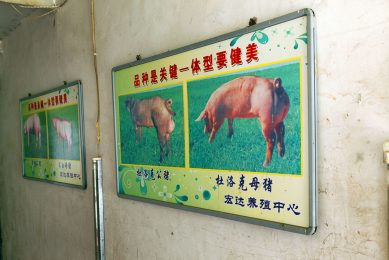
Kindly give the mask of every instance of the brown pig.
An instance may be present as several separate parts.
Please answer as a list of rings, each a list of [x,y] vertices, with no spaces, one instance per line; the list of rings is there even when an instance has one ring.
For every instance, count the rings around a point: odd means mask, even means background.
[[[173,120],[173,117],[175,114],[171,107],[173,102],[172,99],[165,100],[158,96],[145,99],[138,100],[140,99],[129,98],[125,101],[125,105],[128,111],[130,112],[135,132],[136,140],[138,144],[142,136],[142,127],[149,127],[147,128],[155,127],[160,147],[160,164],[163,160],[164,147],[166,143],[166,156],[168,156],[170,151],[170,133],[174,130],[175,124]]]
[[[209,142],[213,141],[216,133],[223,123],[226,117],[228,120],[228,135],[229,139],[233,134],[233,129],[232,127],[234,118],[257,118],[262,126],[262,130],[266,143],[266,157],[263,166],[267,166],[271,161],[274,147],[277,137],[277,144],[279,155],[283,158],[285,151],[284,139],[285,131],[285,127],[283,122],[289,110],[289,97],[282,86],[282,82],[280,78],[273,79],[256,76],[243,76],[225,83],[212,93],[204,109],[196,120],[197,121],[204,119],[205,123],[204,130],[205,133],[210,133]]]

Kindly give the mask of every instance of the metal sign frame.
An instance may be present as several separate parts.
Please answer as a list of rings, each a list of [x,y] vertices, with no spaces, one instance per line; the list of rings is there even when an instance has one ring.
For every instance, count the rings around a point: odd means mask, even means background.
[[[85,158],[85,142],[83,100],[82,82],[78,80],[63,85],[50,90],[39,93],[20,99],[20,119],[22,151],[23,178],[35,180],[60,185],[68,186],[82,189],[86,189]],[[43,114],[38,116],[39,120],[36,121],[26,133],[25,125],[27,118],[22,117]],[[33,128],[39,121],[40,128],[39,132],[41,137],[37,138]],[[48,120],[54,118],[59,122],[65,119],[65,123],[57,123],[57,127],[55,127],[53,121]],[[26,146],[26,137],[27,133],[29,139]],[[68,138],[64,132],[63,128],[67,131]],[[67,123],[69,127],[63,125]],[[58,133],[62,131],[62,136]],[[32,146],[30,150],[30,140]]]
[[[316,92],[315,62],[316,36],[315,19],[314,12],[310,9],[304,9],[292,13],[214,38],[141,60],[115,67],[112,70],[113,95],[115,128],[115,142],[117,181],[117,188],[118,196],[145,202],[207,214],[264,226],[279,229],[310,235],[315,233],[317,226],[317,145]],[[306,194],[307,198],[306,209],[310,212],[306,215],[307,221],[303,226],[266,219],[255,218],[241,215],[238,213],[227,212],[195,206],[187,206],[183,204],[190,198],[182,196],[176,196],[175,192],[181,188],[178,184],[174,193],[168,193],[159,186],[160,194],[170,194],[167,198],[167,200],[175,199],[176,203],[166,202],[166,196],[162,199],[150,199],[145,194],[135,195],[128,194],[123,191],[123,175],[119,175],[122,168],[121,160],[122,152],[120,136],[120,116],[118,112],[123,100],[119,100],[120,93],[118,75],[131,69],[146,65],[159,60],[176,57],[180,54],[232,39],[231,44],[242,36],[247,34],[254,33],[252,37],[263,30],[273,26],[277,26],[290,21],[304,17],[306,18],[305,33],[295,37],[295,49],[299,48],[299,44],[305,42],[306,50],[306,56],[303,58],[306,62],[306,73],[303,78],[300,71],[300,77],[305,81],[306,85],[300,92],[301,99],[300,104],[304,101],[304,106],[300,111],[306,111],[300,117],[304,117],[305,123],[300,130],[304,132],[305,144],[306,149],[300,157],[304,157],[304,173],[307,177],[306,182],[308,186]],[[159,166],[156,162],[152,169],[145,169],[136,163],[128,165],[133,166],[126,170],[132,175],[136,174],[136,166],[140,170],[144,170],[148,178],[153,174],[154,168],[159,170]],[[141,185],[146,181],[140,172],[137,180],[128,181],[129,188],[132,185]],[[185,161],[185,167],[171,168],[163,166],[168,169],[182,169],[187,170],[188,175],[195,171]],[[135,76],[135,80],[128,78],[128,83],[133,89],[136,84],[136,80],[141,80]],[[142,93],[142,91],[135,90],[134,94]],[[126,97],[132,97],[130,91]],[[301,71],[301,60],[300,58],[299,62]],[[187,85],[186,90],[182,90],[187,94]],[[267,172],[261,172],[266,176]],[[186,133],[186,138],[190,135]],[[176,176],[183,173],[179,172]],[[288,212],[291,205],[289,204]]]

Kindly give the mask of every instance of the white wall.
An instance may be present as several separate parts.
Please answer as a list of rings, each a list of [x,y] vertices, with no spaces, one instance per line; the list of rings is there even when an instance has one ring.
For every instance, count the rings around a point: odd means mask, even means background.
[[[102,135],[101,153],[103,158],[106,243],[106,259],[381,259],[388,259],[388,208],[386,168],[382,163],[382,142],[389,137],[389,49],[386,44],[389,37],[388,0],[356,1],[319,1],[244,0],[239,1],[205,0],[193,1],[177,0],[159,1],[123,0],[109,1],[97,0],[96,5],[98,59],[101,83]],[[306,236],[179,210],[117,198],[116,193],[114,155],[114,140],[111,75],[112,67],[135,60],[136,53],[147,57],[203,40],[247,26],[250,17],[256,16],[261,22],[305,7],[311,7],[316,12],[318,29],[319,181],[319,228],[314,236]],[[91,52],[91,34],[89,1],[70,0],[55,16],[27,20],[5,40],[0,66],[0,211],[5,259],[94,259],[94,247],[91,158],[97,154],[94,123],[96,116],[96,97]],[[37,93],[74,79],[81,79],[84,86],[85,118],[87,151],[88,189],[84,191],[27,180],[21,177],[21,154],[18,115],[18,99],[30,93]]]

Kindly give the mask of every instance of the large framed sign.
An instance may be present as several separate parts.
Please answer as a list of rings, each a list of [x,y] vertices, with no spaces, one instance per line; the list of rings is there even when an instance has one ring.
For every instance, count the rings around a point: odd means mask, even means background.
[[[22,151],[23,175],[25,178],[73,186],[86,189],[85,166],[84,129],[83,124],[82,91],[82,86],[80,81],[76,81],[46,92],[24,98],[20,100],[20,112]]]
[[[311,10],[305,9],[241,30],[153,57],[113,68],[113,75],[117,176],[117,187],[119,196],[192,210],[306,234],[313,234],[316,229],[316,156],[315,89],[314,16]]]

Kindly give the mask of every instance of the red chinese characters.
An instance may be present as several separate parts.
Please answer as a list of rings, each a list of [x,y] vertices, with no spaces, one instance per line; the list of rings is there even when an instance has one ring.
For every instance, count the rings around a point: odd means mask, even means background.
[[[153,84],[157,84],[158,82],[158,78],[156,70],[154,69],[155,70],[151,70],[151,83]]]
[[[54,106],[66,104],[68,101],[67,94],[66,93],[62,94],[53,96],[50,97],[45,100],[42,99],[42,100],[35,101],[27,104],[27,107],[28,111],[39,110],[44,109],[48,107],[52,107]]]
[[[236,49],[232,48],[230,53],[231,65],[234,66],[238,65],[242,65],[242,61],[241,56],[242,53],[240,48],[238,46]]]
[[[191,70],[192,68],[192,73],[193,75],[197,75],[201,70],[200,65],[200,61],[196,58],[194,59],[192,59]]]
[[[253,61],[258,61],[258,52],[257,47],[258,47],[256,43],[251,43],[246,46],[246,62],[249,63]]]
[[[139,76],[137,73],[134,77],[134,87],[136,88],[140,86],[140,81]]]
[[[170,65],[169,69],[170,79],[177,79],[178,77],[177,70],[177,66],[175,63],[174,65]]]
[[[216,61],[217,67],[219,70],[223,68],[227,68],[227,52],[225,51],[220,51],[222,52],[217,52],[216,55],[217,60]]]
[[[147,72],[143,72],[142,75],[142,84],[143,86],[148,85],[148,79],[149,81],[148,73]]]
[[[190,71],[193,77],[194,76],[207,73],[214,71],[214,69],[221,70],[227,70],[228,68],[240,66],[244,64],[254,63],[259,61],[259,54],[257,42],[250,42],[245,46],[241,46],[207,54],[201,57],[193,57],[185,64],[164,64],[166,66],[154,68],[148,71],[144,71],[134,75],[133,84],[135,88],[142,86],[148,86],[149,82],[154,85],[159,83],[163,83],[179,79],[180,74]],[[219,43],[219,50],[222,46]]]
[[[212,53],[211,55],[205,56],[204,55],[203,60],[204,72],[214,71],[213,70],[213,66]]]
[[[167,72],[165,67],[162,67],[160,70],[160,82],[167,81]]]

